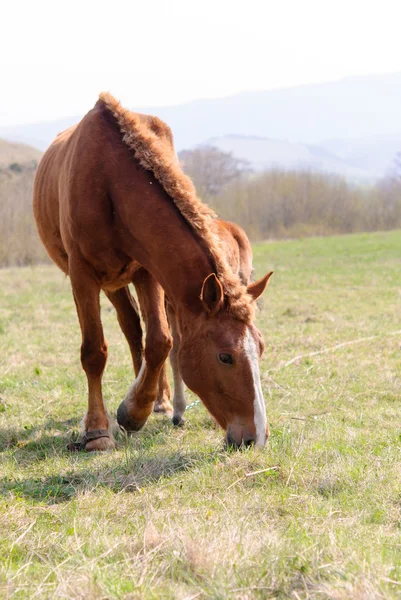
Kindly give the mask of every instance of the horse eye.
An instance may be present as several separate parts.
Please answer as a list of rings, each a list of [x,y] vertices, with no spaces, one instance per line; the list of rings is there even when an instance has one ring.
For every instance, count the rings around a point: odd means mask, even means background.
[[[219,356],[219,360],[224,364],[233,364],[233,356],[227,353],[220,353]]]

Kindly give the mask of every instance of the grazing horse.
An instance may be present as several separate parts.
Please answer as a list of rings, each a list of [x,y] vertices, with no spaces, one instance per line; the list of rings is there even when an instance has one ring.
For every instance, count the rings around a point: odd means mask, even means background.
[[[220,244],[213,212],[197,198],[192,182],[182,171],[172,147],[172,135],[167,125],[157,118],[133,113],[125,109],[109,94],[101,94],[94,108],[74,127],[60,134],[43,156],[36,174],[34,189],[34,212],[40,236],[51,258],[69,276],[82,333],[81,360],[88,382],[88,405],[80,447],[88,451],[114,448],[111,422],[104,404],[101,381],[107,358],[107,347],[101,322],[99,295],[103,289],[116,309],[120,325],[129,343],[137,376],[117,411],[117,422],[128,431],[136,431],[142,428],[153,409],[163,364],[173,346],[164,305],[164,292],[173,309],[180,335],[179,370],[186,385],[197,395],[226,433],[228,443],[238,446],[249,443],[264,446],[268,433],[264,400],[260,382],[259,359],[263,349],[263,338],[253,323],[254,301],[264,292],[269,274],[246,288],[229,265]],[[132,282],[135,286],[146,327],[146,343],[143,356],[131,328],[139,313],[127,286]]]

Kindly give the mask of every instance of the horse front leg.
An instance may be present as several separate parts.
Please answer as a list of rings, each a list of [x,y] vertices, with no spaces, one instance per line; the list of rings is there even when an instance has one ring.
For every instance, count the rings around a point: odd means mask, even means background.
[[[84,419],[84,430],[81,436],[81,441],[76,444],[69,444],[68,448],[72,451],[84,449],[89,451],[114,449],[115,445],[112,433],[112,422],[106,410],[102,393],[102,377],[107,359],[107,344],[103,334],[100,313],[100,287],[89,267],[85,261],[71,257],[69,268],[69,273],[82,334],[81,357],[82,366],[87,376],[88,388],[88,409]]]
[[[106,294],[116,310],[119,324],[129,345],[134,367],[135,375],[138,376],[143,358],[142,330],[138,306],[128,287],[125,287],[112,292],[107,291]],[[154,412],[163,413],[168,415],[172,414],[172,406],[170,402],[170,388],[165,365],[163,365],[159,379],[159,385],[157,397],[154,406]]]
[[[164,292],[153,276],[144,269],[140,269],[135,274],[133,281],[136,289],[141,310],[146,326],[146,337],[145,350],[140,371],[137,377],[117,411],[117,422],[128,431],[137,431],[142,428],[153,409],[159,387],[159,380],[163,366],[172,346],[172,340],[167,321],[164,305]]]

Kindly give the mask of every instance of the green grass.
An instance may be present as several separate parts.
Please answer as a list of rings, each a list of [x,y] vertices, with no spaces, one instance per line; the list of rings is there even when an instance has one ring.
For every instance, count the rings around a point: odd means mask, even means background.
[[[401,331],[401,287],[401,232],[256,244],[254,248],[257,276],[272,268],[274,273],[257,320],[267,342],[261,372],[272,436],[265,451],[224,452],[221,433],[200,404],[190,409],[184,429],[174,429],[167,418],[153,414],[144,430],[130,439],[119,437],[117,451],[104,454],[68,454],[66,444],[77,437],[86,402],[86,384],[79,360],[80,335],[68,280],[53,267],[0,270],[0,596],[6,598],[37,598],[226,599],[309,598],[356,599],[399,598],[401,594]],[[133,377],[128,350],[111,307],[103,299],[103,319],[109,346],[109,361],[104,379],[105,397],[113,414]]]

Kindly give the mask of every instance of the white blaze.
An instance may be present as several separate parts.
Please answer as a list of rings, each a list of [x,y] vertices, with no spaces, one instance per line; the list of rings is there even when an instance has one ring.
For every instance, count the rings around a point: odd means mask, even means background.
[[[256,431],[256,446],[263,446],[266,441],[266,430],[267,422],[265,404],[261,386],[259,366],[258,354],[255,342],[249,329],[247,329],[244,346],[250,362],[253,380],[254,396],[254,420]]]

